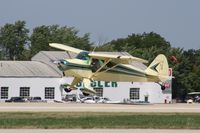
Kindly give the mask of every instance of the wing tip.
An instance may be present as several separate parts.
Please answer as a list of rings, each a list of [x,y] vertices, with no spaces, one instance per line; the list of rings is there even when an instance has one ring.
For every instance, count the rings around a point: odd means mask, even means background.
[[[54,47],[57,45],[60,45],[57,43],[49,43],[49,46]]]

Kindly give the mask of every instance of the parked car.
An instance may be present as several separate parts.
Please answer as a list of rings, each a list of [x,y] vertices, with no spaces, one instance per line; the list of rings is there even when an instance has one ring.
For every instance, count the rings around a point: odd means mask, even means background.
[[[187,102],[187,104],[193,104],[193,99],[188,99]]]
[[[5,100],[5,102],[25,102],[24,98],[22,97],[12,97],[8,100]]]
[[[121,103],[121,101],[113,101],[108,98],[104,97],[101,97],[99,101],[96,102],[99,103],[108,103],[112,104],[117,103]]]
[[[74,94],[69,94],[64,97],[66,98],[62,100],[66,101],[76,101],[76,95]]]
[[[29,97],[28,100],[30,102],[43,102],[42,98],[40,97]]]
[[[81,102],[84,103],[90,103],[88,104],[92,103],[96,103],[96,102],[93,97],[85,97],[81,99]]]

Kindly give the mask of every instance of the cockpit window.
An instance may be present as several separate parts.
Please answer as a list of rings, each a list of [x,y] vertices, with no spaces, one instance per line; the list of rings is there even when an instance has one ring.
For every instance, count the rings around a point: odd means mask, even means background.
[[[88,60],[89,59],[88,52],[83,52],[79,53],[76,57],[77,59],[84,60]]]

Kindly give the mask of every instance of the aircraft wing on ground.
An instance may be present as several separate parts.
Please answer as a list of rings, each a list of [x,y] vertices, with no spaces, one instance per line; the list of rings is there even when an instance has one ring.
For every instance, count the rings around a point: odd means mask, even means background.
[[[81,52],[85,51],[83,50],[82,50],[72,47],[66,45],[55,43],[50,43],[49,46],[59,49],[69,52],[75,53],[78,54]]]
[[[107,54],[99,53],[91,52],[93,53],[89,53],[89,55],[91,58],[103,60],[112,60],[112,62],[125,64],[129,64],[131,61],[135,61],[144,63],[148,63],[148,61],[143,59],[131,56],[123,55],[115,55]]]

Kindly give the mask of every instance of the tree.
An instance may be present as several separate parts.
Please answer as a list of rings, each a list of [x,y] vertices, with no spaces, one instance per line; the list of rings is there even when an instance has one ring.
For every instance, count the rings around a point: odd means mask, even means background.
[[[125,51],[129,53],[134,56],[146,59],[150,62],[159,54],[165,54],[168,59],[169,65],[173,70],[173,77],[174,75],[172,91],[173,98],[179,98],[184,100],[187,94],[188,93],[194,91],[200,91],[200,50],[194,50],[192,49],[184,51],[182,48],[175,48],[171,47],[169,42],[164,39],[163,37],[156,33],[150,32],[151,33],[136,34],[132,34],[124,38],[120,38],[111,41],[96,48],[97,51]],[[28,60],[34,55],[40,51],[45,50],[45,51],[52,50],[57,50],[49,47],[49,43],[60,43],[78,48],[85,50],[91,50],[93,45],[89,40],[91,35],[87,33],[82,36],[83,37],[78,36],[79,31],[73,27],[69,27],[65,26],[61,27],[58,25],[54,25],[48,26],[44,25],[34,28],[29,41],[28,35],[29,31],[26,27],[25,21],[17,21],[13,24],[6,23],[3,27],[0,27],[0,59],[15,60]]]
[[[89,34],[87,33],[82,36],[84,37],[79,37],[78,34],[78,29],[77,31],[74,27],[70,27],[64,26],[65,27],[60,27],[57,25],[48,26],[42,25],[44,26],[41,26],[34,28],[33,32],[30,38],[31,42],[31,54],[33,55],[39,52],[40,51],[44,50],[46,51],[51,50],[53,49],[49,47],[49,43],[60,43],[72,46],[78,48],[86,50],[90,50],[92,44],[89,41]]]
[[[42,25],[44,26],[40,26],[33,29],[33,32],[30,38],[31,44],[30,48],[31,52],[31,56],[35,55],[37,53],[42,50],[49,51],[47,50],[51,50],[50,49],[48,45],[50,41],[49,42],[50,38],[50,33],[49,26]]]
[[[126,51],[128,49],[129,51],[136,48],[136,49],[141,48],[145,49],[153,47],[157,48],[161,48],[165,49],[170,47],[170,43],[168,42],[162,37],[160,35],[153,32],[147,33],[144,32],[143,34],[134,34],[130,35],[126,38],[120,38],[116,40],[114,40],[104,45],[112,45],[114,49],[115,50],[120,51],[124,50],[125,47]]]
[[[28,35],[29,30],[24,26],[26,26],[26,22],[24,21],[17,21],[13,24],[8,24],[8,23],[4,25],[4,26],[0,28],[0,46],[2,50],[3,58],[10,60],[23,60],[23,54],[22,54],[24,50],[29,38]]]
[[[171,47],[169,42],[167,41],[162,37],[160,35],[153,32],[149,32],[151,33],[135,34],[129,35],[128,37],[124,38],[120,38],[116,40],[112,40],[112,41],[99,47],[98,48],[98,49],[108,51],[106,50],[115,51],[125,51],[129,53],[134,56],[146,59],[150,62],[159,54],[165,54],[168,59],[169,65],[169,67],[173,68],[173,76],[176,78],[173,78],[172,88],[172,94],[173,98],[178,98],[184,100],[187,94],[188,93],[194,91],[200,91],[200,50],[192,50],[184,51],[183,48],[175,48]]]

